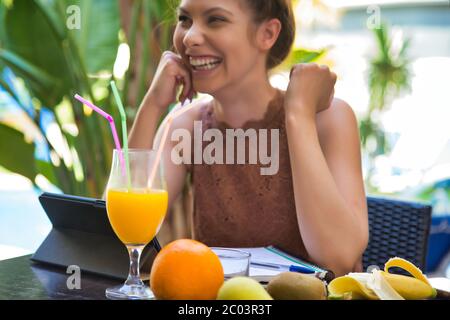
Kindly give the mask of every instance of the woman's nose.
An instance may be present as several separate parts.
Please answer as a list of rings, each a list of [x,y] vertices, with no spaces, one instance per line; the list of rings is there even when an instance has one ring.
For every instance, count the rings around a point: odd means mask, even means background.
[[[187,47],[191,47],[196,46],[203,44],[204,39],[202,31],[198,27],[193,24],[186,33],[183,40],[183,44]]]

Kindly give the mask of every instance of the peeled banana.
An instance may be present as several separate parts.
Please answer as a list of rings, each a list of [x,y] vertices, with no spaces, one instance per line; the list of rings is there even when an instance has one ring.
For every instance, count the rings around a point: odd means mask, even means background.
[[[415,266],[410,262],[404,259],[396,257],[391,259],[386,262],[384,271],[375,270],[371,273],[349,273],[348,275],[334,279],[328,286],[328,299],[344,299],[397,300],[413,300],[428,299],[436,297],[436,290],[430,284],[425,275]],[[399,267],[410,273],[413,277],[394,274],[389,273],[389,269],[393,267]]]
[[[337,278],[330,282],[328,286],[328,299],[349,299],[358,300],[362,299],[377,300],[378,296],[370,289],[364,284],[350,275]]]

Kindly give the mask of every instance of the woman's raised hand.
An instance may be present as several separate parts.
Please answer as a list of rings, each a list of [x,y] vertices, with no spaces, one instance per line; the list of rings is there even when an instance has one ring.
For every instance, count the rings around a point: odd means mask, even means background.
[[[316,64],[309,63],[307,64],[298,64],[291,69],[290,82],[286,93],[285,104],[286,111],[295,114],[312,118],[314,119],[316,114],[329,108],[334,98],[334,88],[337,78],[336,74],[330,70],[327,66],[320,66]]]
[[[151,105],[155,106],[162,112],[164,112],[170,104],[175,103],[177,100],[183,103],[187,99],[192,99],[194,94],[191,75],[189,68],[185,64],[181,57],[170,51],[166,51],[162,54],[160,62],[156,71],[151,85],[146,95],[145,99],[151,101]],[[176,96],[179,86],[183,86],[182,92],[179,97]]]

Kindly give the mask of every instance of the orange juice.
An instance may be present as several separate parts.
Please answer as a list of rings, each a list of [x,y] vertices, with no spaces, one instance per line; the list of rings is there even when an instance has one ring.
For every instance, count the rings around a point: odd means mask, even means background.
[[[158,231],[162,223],[166,213],[168,204],[168,192],[163,190],[133,189],[129,191],[125,189],[110,189],[107,193],[107,212],[109,220],[114,231],[121,241],[125,244],[131,244],[140,245],[149,243],[154,237]]]

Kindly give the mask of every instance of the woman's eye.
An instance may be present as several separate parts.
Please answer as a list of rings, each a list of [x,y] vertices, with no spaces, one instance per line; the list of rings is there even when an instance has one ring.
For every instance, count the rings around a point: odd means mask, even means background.
[[[183,24],[187,23],[189,20],[189,18],[187,16],[181,15],[178,17],[179,22]]]
[[[224,22],[226,21],[225,18],[214,16],[213,16],[209,18],[208,21],[210,23]]]

